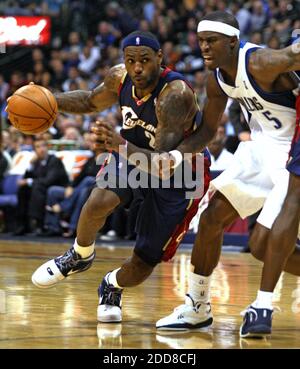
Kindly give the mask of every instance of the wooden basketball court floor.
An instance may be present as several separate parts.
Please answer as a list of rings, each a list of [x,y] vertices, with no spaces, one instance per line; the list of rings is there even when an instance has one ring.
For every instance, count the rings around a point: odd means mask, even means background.
[[[86,272],[72,276],[54,288],[41,290],[31,284],[31,274],[41,263],[64,252],[69,246],[68,244],[49,244],[5,241],[0,243],[0,348],[138,348],[187,349],[210,348],[300,348],[300,279],[284,273],[277,287],[275,295],[276,305],[280,306],[281,312],[274,315],[272,338],[264,340],[240,340],[238,332],[241,321],[240,313],[254,298],[259,285],[261,266],[250,254],[223,253],[219,267],[215,272],[212,285],[214,322],[213,328],[205,332],[161,334],[155,330],[155,321],[171,312],[173,308],[182,303],[188,276],[190,251],[186,250],[178,253],[173,261],[159,265],[152,276],[141,286],[125,290],[123,301],[123,324],[97,324],[96,317],[98,283],[106,272],[119,266],[123,260],[131,254],[131,248],[97,247],[97,256],[92,268]]]

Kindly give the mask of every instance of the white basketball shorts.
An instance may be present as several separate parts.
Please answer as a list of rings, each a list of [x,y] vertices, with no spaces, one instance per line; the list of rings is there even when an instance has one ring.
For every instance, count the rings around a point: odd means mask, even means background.
[[[231,166],[215,179],[211,183],[211,188],[221,192],[229,201],[243,219],[263,208],[257,220],[257,222],[270,229],[279,213],[286,195],[288,186],[289,174],[285,168],[290,148],[290,144],[277,142],[271,142],[260,137],[254,141],[241,142],[237,150],[234,155],[234,159]]]

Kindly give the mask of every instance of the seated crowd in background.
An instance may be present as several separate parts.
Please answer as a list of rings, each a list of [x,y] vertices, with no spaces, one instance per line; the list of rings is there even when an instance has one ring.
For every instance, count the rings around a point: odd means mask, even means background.
[[[20,87],[32,81],[53,91],[72,91],[78,89],[90,90],[100,84],[109,68],[123,61],[120,42],[124,36],[137,29],[154,32],[160,41],[164,56],[164,65],[184,74],[194,88],[201,109],[206,98],[205,86],[208,74],[205,69],[197,38],[197,25],[200,18],[207,13],[216,10],[226,10],[236,15],[241,31],[241,39],[272,48],[281,48],[291,43],[293,31],[300,28],[300,21],[297,16],[300,9],[300,1],[288,0],[269,1],[259,0],[242,1],[238,0],[219,1],[215,0],[185,0],[177,3],[171,0],[115,1],[96,0],[92,2],[67,0],[2,0],[0,6],[0,16],[19,15],[49,15],[52,22],[52,34],[50,46],[19,48],[17,54],[14,47],[7,47],[6,53],[1,55],[0,92],[0,116],[2,120],[0,163],[0,208],[10,230],[20,234],[32,227],[42,234],[55,234],[74,235],[75,227],[82,204],[89,194],[96,169],[90,158],[78,179],[72,177],[67,160],[63,161],[69,179],[61,181],[65,176],[47,182],[42,173],[44,159],[36,161],[36,173],[27,171],[25,176],[13,184],[17,186],[17,194],[13,193],[10,183],[5,181],[16,156],[24,151],[34,150],[35,144],[31,136],[23,135],[10,125],[5,111],[6,99]],[[90,150],[90,137],[89,130],[91,123],[100,117],[104,118],[119,131],[122,120],[121,111],[115,106],[99,114],[79,115],[59,114],[55,123],[43,136],[52,152],[63,149]],[[249,130],[245,123],[238,103],[230,101],[222,119],[222,125],[209,148],[212,155],[212,169],[218,171],[226,169],[240,141],[251,140]],[[134,216],[137,206],[133,210],[119,209],[108,221],[102,239],[114,239],[118,237],[134,238]],[[1,206],[1,196],[6,196],[2,204],[13,198],[13,207]],[[13,213],[18,205],[17,218]],[[35,206],[31,205],[32,199],[36,199]],[[57,158],[62,159],[57,151]]]

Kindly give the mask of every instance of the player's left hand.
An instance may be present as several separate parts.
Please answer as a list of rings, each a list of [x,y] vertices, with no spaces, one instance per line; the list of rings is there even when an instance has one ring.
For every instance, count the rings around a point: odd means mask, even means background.
[[[91,128],[91,132],[96,136],[96,145],[98,149],[103,149],[107,151],[113,151],[117,152],[119,151],[119,147],[120,145],[124,145],[125,141],[115,130],[111,125],[103,121],[98,120],[93,124]]]

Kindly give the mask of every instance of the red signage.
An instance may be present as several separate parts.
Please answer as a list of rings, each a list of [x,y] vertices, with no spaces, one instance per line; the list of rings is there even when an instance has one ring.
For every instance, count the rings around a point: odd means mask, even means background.
[[[47,45],[50,41],[50,28],[51,22],[49,17],[21,16],[8,16],[4,17],[0,17],[0,44],[9,45]]]

